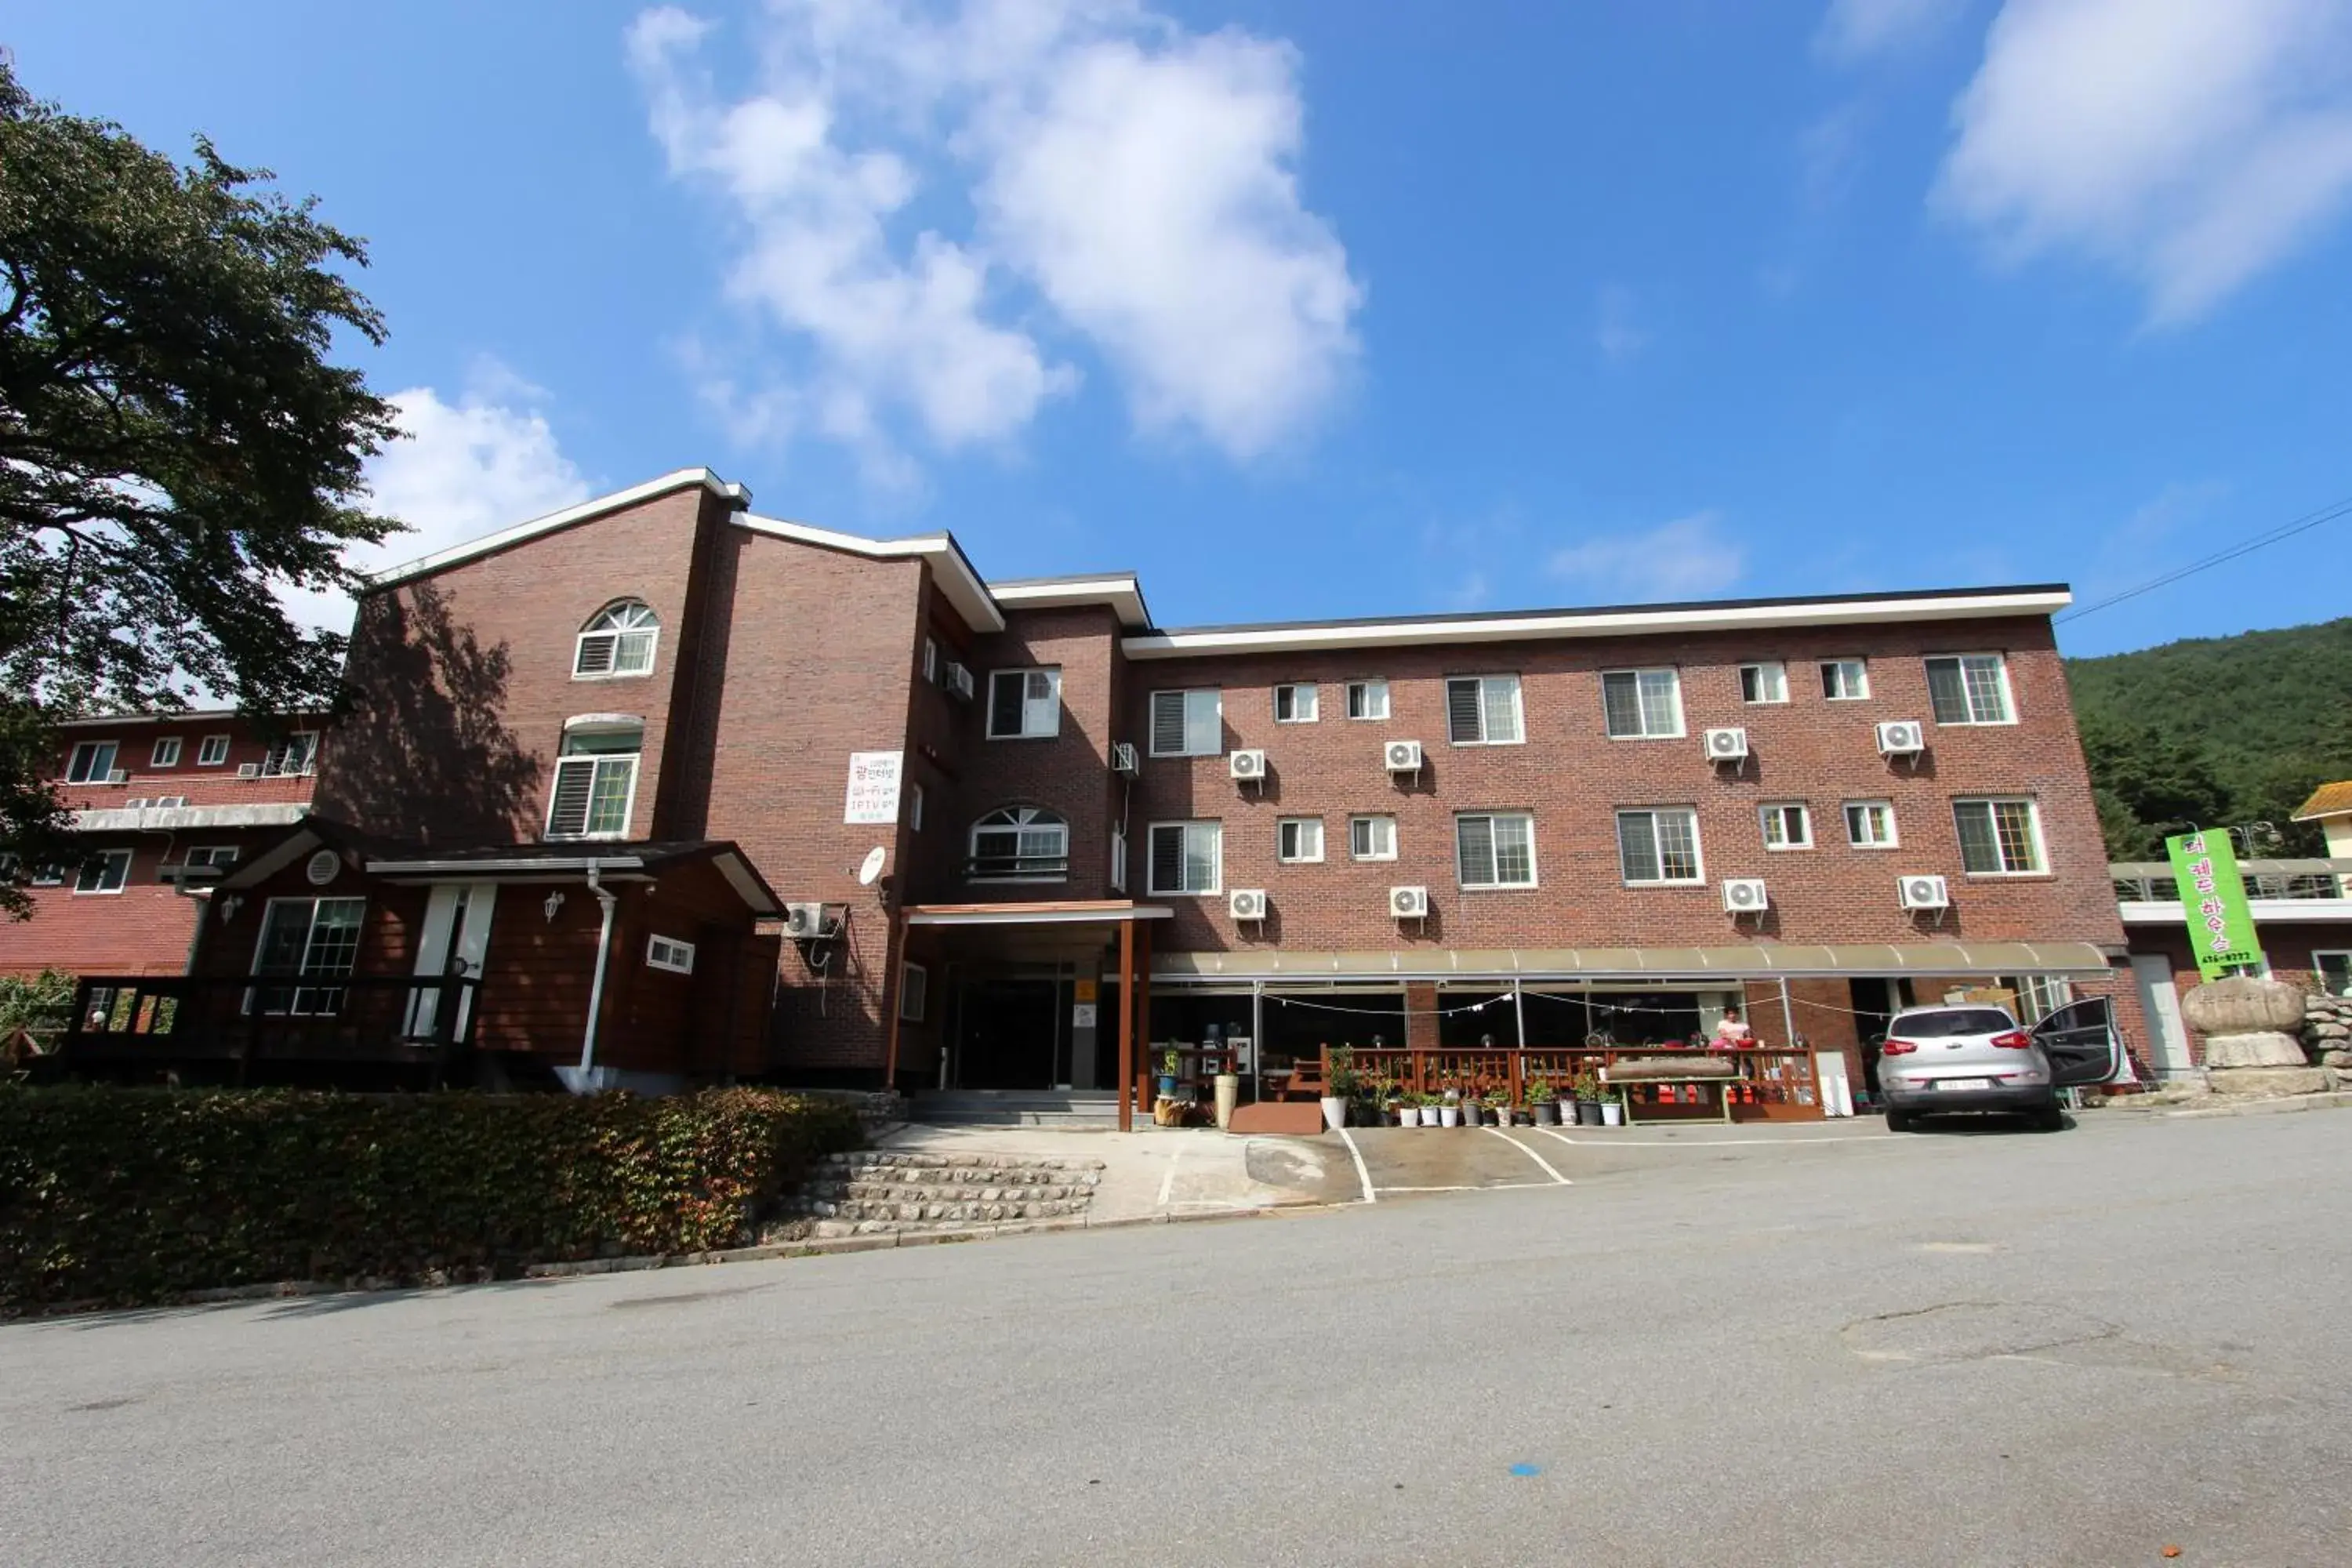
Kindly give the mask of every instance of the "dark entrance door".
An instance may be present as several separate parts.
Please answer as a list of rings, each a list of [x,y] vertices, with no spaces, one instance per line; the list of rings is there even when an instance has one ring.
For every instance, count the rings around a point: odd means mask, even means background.
[[[1044,1089],[1054,1085],[1059,983],[1053,978],[975,978],[965,982],[961,1010],[961,1026],[956,1062],[956,1087],[967,1089]]]

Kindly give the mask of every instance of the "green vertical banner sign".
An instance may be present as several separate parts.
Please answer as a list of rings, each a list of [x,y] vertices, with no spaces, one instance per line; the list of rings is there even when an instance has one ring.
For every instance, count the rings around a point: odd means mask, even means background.
[[[2168,859],[2180,893],[2189,936],[2202,976],[2210,982],[2241,967],[2258,967],[2263,960],[2234,849],[2226,833],[2178,835],[2166,840]]]

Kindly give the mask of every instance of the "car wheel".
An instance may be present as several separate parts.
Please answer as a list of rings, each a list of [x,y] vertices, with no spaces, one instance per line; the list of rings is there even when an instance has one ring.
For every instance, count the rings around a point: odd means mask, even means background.
[[[2032,1123],[2037,1130],[2043,1132],[2054,1132],[2065,1130],[2067,1122],[2063,1110],[2054,1104],[2036,1112]]]
[[[1885,1114],[1885,1123],[1887,1131],[1892,1133],[1902,1133],[1915,1131],[1916,1127],[1916,1120],[1912,1113],[1890,1109]]]

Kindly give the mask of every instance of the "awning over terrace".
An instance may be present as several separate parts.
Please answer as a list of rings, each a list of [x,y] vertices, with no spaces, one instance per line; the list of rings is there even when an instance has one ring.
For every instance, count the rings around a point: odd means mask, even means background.
[[[1923,975],[1941,976],[2033,974],[2090,978],[2109,974],[2110,958],[2101,947],[2082,942],[1798,944],[1763,943],[1710,947],[1323,952],[1163,952],[1152,955],[1151,980],[1176,984],[1213,980],[1446,979],[1563,979],[1672,981]]]

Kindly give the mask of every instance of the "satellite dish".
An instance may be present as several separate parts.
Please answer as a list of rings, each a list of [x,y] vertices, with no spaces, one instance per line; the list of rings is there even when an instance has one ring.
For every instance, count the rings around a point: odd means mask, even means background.
[[[887,852],[884,847],[877,845],[869,850],[863,861],[859,869],[857,879],[860,886],[871,886],[881,875],[887,860]]]

